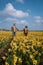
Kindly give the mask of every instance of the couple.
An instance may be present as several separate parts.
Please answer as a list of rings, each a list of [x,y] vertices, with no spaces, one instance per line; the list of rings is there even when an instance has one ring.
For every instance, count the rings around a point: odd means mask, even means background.
[[[14,23],[13,26],[11,28],[12,32],[14,36],[16,35],[16,31],[20,31],[19,30]],[[24,30],[23,28],[24,34],[26,37],[28,33],[28,26],[25,26]]]

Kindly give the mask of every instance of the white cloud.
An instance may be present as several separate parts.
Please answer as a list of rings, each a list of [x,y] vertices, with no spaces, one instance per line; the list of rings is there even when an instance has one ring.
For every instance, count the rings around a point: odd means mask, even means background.
[[[3,21],[8,22],[13,22],[17,24],[19,24],[20,23],[18,19],[14,18],[7,18]]]
[[[41,21],[42,20],[37,20],[39,19],[35,20],[35,22],[40,23]]]
[[[31,10],[30,9],[26,9],[28,10],[26,11],[31,13]]]
[[[41,19],[41,17],[39,16],[34,16],[35,19]]]
[[[28,23],[25,19],[21,20],[19,20],[15,18],[16,19],[12,18],[7,18],[3,21],[8,22],[13,22],[17,24],[21,24],[28,25]]]
[[[21,24],[26,24],[27,26],[28,22],[25,20],[21,20]]]
[[[25,25],[28,25],[28,22],[25,20],[19,20],[21,21],[17,20],[16,23],[17,24],[23,25],[21,24]]]
[[[17,2],[24,3],[24,0],[16,0]]]
[[[40,16],[34,16],[35,22],[40,23],[42,23],[43,21],[42,17]]]
[[[8,22],[18,21],[16,20],[18,19],[11,18],[7,18],[3,21]]]
[[[29,15],[29,13],[25,12],[24,12],[21,10],[19,10],[15,9],[11,3],[8,3],[2,12],[1,10],[0,12],[0,16],[11,16],[19,18],[28,17]]]

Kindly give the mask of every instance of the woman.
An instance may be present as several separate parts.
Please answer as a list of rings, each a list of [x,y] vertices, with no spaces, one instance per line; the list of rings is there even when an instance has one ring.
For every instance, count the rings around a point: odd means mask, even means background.
[[[16,36],[16,32],[18,29],[14,23],[11,29],[14,36],[15,34]]]

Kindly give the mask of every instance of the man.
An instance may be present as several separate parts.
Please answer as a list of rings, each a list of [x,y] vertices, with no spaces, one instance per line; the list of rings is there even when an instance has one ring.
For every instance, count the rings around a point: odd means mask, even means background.
[[[16,35],[16,32],[18,29],[14,23],[13,26],[11,28],[13,35]]]
[[[24,35],[27,36],[28,32],[28,26],[25,26],[24,31]]]

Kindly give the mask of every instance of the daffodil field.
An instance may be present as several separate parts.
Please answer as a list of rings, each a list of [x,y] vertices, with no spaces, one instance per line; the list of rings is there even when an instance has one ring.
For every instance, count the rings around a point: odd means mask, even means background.
[[[12,36],[12,32],[10,31],[0,31],[0,65],[43,65],[43,32],[39,31],[41,32],[37,31],[36,32],[34,31],[29,31],[27,36],[24,35],[23,31],[17,31],[16,36]],[[4,61],[5,61],[5,63],[1,62]],[[4,49],[4,50],[3,51],[3,49]]]

